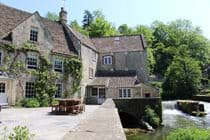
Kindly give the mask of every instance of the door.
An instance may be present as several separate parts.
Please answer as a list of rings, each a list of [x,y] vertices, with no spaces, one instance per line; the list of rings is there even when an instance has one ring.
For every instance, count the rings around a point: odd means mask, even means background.
[[[101,104],[105,101],[106,97],[105,88],[99,88],[98,91],[98,104]]]
[[[0,83],[0,105],[3,104],[1,105],[7,104],[7,100],[6,89],[6,84],[4,83]]]

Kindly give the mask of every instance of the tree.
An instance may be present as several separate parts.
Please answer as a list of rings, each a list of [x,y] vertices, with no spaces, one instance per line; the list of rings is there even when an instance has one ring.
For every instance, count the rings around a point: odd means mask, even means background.
[[[92,22],[93,22],[94,18],[91,12],[87,10],[85,10],[83,20],[83,28],[85,29],[89,27]]]
[[[148,62],[147,66],[148,68],[149,74],[151,74],[155,71],[154,70],[156,64],[156,61],[154,57],[153,52],[154,50],[151,48],[147,48],[147,58]]]
[[[123,35],[128,35],[133,34],[133,32],[131,28],[129,28],[127,24],[123,24],[118,27],[118,32]]]
[[[45,17],[50,20],[53,21],[59,21],[59,17],[56,13],[52,12],[48,12]]]
[[[88,29],[90,37],[98,37],[109,36],[118,34],[114,26],[104,18],[100,17],[97,17],[92,23],[89,27]]]
[[[135,27],[134,34],[141,34],[145,37],[148,47],[151,47],[154,37],[153,34],[153,30],[150,28],[144,25],[138,25]]]
[[[70,26],[74,29],[81,33],[81,34],[89,36],[89,32],[81,27],[76,20],[75,20],[71,22]]]
[[[178,55],[176,56],[175,57],[171,64],[168,68],[167,72],[166,72],[164,81],[162,86],[163,90],[163,98],[168,99],[184,99],[191,98],[193,94],[194,95],[198,93],[199,87],[201,83],[200,81],[201,79],[202,74],[201,73],[201,69],[199,65],[199,62],[189,56],[189,52],[190,53],[186,46],[181,46],[179,50],[178,51]]]

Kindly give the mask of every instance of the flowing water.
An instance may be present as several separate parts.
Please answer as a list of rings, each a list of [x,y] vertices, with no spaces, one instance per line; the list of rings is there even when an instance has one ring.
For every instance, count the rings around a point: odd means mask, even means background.
[[[199,102],[203,104],[204,104],[205,110],[208,114],[204,117],[197,117],[191,116],[180,111],[175,108],[176,102],[177,101],[164,101],[162,102],[163,116],[163,121],[164,127],[163,127],[159,129],[155,132],[151,134],[152,133],[141,133],[137,135],[130,138],[132,140],[165,140],[165,139],[168,134],[168,133],[177,128],[195,127],[198,127],[210,129],[210,103],[203,102]]]

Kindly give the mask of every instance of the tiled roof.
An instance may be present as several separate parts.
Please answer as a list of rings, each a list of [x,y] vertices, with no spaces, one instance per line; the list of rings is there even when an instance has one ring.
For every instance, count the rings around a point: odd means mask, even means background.
[[[56,22],[48,20],[44,18],[40,17],[42,22],[43,22],[49,32],[52,37],[52,39],[54,47],[52,50],[52,52],[57,53],[71,55],[76,53],[74,48],[69,37],[68,39],[68,36],[66,36],[65,30],[60,22]],[[2,37],[8,34],[16,27],[27,19],[31,16],[33,15],[33,14],[23,11],[13,8],[12,8],[0,3],[0,37]]]
[[[144,38],[142,35],[132,35],[128,36],[120,36],[108,37],[96,38],[92,38],[92,41],[98,51],[103,53],[110,52],[116,52],[133,51],[143,51],[145,47],[145,43]]]
[[[129,77],[96,77],[94,78],[92,83],[89,84],[89,86],[104,86],[110,88],[115,88],[130,87],[136,87],[134,86],[138,84],[137,81],[137,77],[135,76],[131,76]]]
[[[89,37],[82,34],[69,26],[68,25],[68,29],[72,32],[70,33],[74,33],[73,34],[77,39],[81,41],[81,43],[82,43],[87,46],[94,50],[96,50],[96,49],[94,45]]]

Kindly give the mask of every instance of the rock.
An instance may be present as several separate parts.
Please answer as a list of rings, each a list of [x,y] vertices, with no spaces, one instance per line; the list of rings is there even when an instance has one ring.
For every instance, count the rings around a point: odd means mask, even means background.
[[[206,115],[205,111],[204,106],[203,104],[199,104],[199,103],[198,101],[186,100],[178,100],[177,103],[177,108],[182,111],[188,114],[195,116],[204,116]]]
[[[153,129],[153,128],[150,124],[143,120],[141,120],[140,125],[145,129],[149,131],[155,131],[155,129]]]

